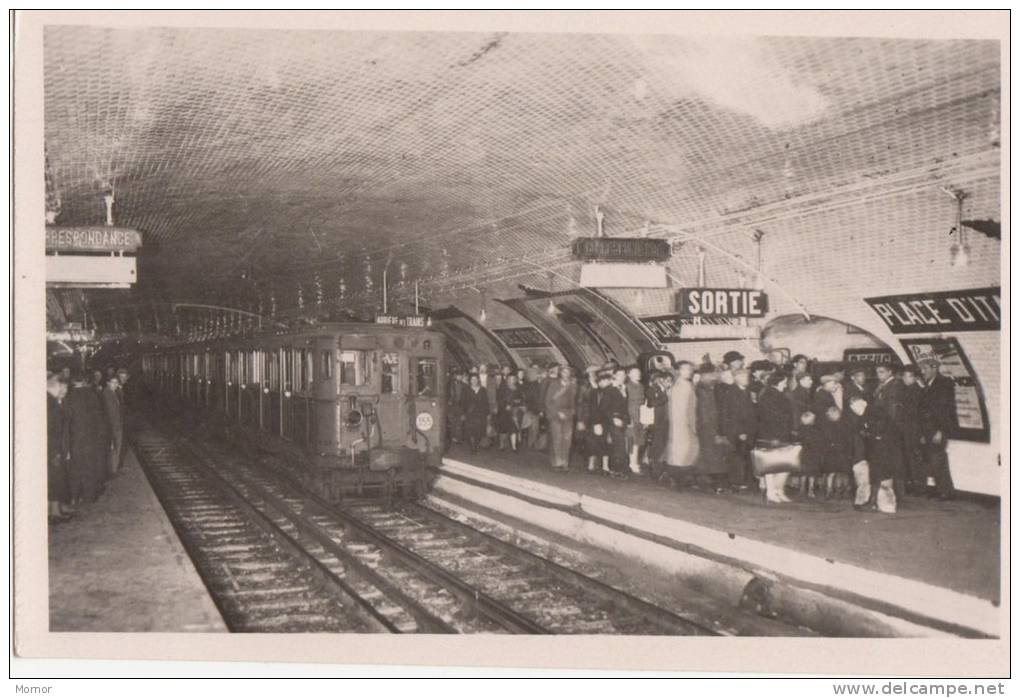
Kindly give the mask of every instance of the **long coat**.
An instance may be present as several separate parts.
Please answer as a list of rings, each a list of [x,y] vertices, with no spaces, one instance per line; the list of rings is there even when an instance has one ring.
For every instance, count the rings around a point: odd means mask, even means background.
[[[654,409],[654,423],[651,428],[652,432],[651,441],[648,451],[649,463],[658,464],[665,460],[668,443],[669,427],[668,421],[669,415],[669,395],[658,384],[652,383],[645,392],[646,404]]]
[[[486,434],[489,411],[489,400],[486,388],[481,387],[476,391],[469,387],[464,393],[461,410],[465,416],[464,428],[466,437],[474,442],[481,440]]]
[[[865,442],[868,463],[872,482],[879,482],[897,477],[902,460],[901,444],[890,416],[880,406],[870,404],[858,421],[858,432]]]
[[[47,393],[47,459],[48,467],[47,472],[48,500],[52,502],[66,502],[69,498],[69,491],[67,479],[66,463],[68,452],[68,436],[64,414],[64,409],[61,403],[51,395]]]
[[[544,399],[543,410],[550,421],[564,421],[571,428],[575,417],[577,397],[577,386],[572,382],[564,383],[559,380],[549,382],[544,392]]]
[[[627,393],[628,411],[630,421],[629,430],[634,443],[638,444],[642,444],[644,439],[644,425],[641,424],[640,417],[640,407],[645,404],[645,387],[639,382],[637,383],[628,381],[626,384]]]
[[[518,414],[524,411],[525,397],[520,385],[512,388],[505,381],[497,390],[497,410],[496,426],[499,433],[510,433],[519,430]]]
[[[723,418],[722,425],[724,435],[728,437],[733,444],[737,445],[741,434],[746,435],[748,444],[753,444],[757,433],[757,406],[754,402],[749,389],[743,389],[737,386],[732,386],[724,394]]]
[[[790,432],[789,401],[774,387],[766,386],[762,391],[759,397],[758,408],[758,422],[757,439],[772,442],[789,442]]]
[[[696,462],[699,452],[696,405],[697,401],[694,387],[690,381],[678,378],[671,391],[669,397],[669,431],[666,461],[671,466],[689,466]]]
[[[719,411],[716,401],[715,386],[702,383],[696,387],[696,428],[699,445],[699,466],[704,473],[710,475],[721,475],[728,472],[728,467],[723,452],[716,439],[720,436],[720,424]]]
[[[98,496],[107,462],[108,435],[106,418],[99,395],[92,386],[81,386],[69,390],[66,400],[66,412],[69,443],[69,481],[72,497],[79,497],[93,502]]]
[[[813,402],[813,397],[810,390],[798,385],[797,387],[785,394],[787,398],[790,406],[791,422],[791,429],[795,434],[798,433],[801,425],[801,415],[805,412],[814,411]]]
[[[930,442],[934,432],[939,431],[943,434],[942,445],[946,442],[950,432],[957,424],[955,396],[955,384],[952,379],[942,374],[938,374],[924,389],[921,402],[921,420],[923,433]]]
[[[863,446],[855,444],[859,439],[852,426],[845,420],[832,421],[824,419],[820,422],[816,422],[822,435],[824,443],[821,471],[825,473],[839,473],[850,474],[852,470],[852,465],[864,458]]]
[[[924,390],[919,384],[915,383],[911,385],[903,385],[901,408],[898,419],[898,427],[903,437],[904,444],[909,448],[913,448],[918,445],[921,434],[921,406]]]

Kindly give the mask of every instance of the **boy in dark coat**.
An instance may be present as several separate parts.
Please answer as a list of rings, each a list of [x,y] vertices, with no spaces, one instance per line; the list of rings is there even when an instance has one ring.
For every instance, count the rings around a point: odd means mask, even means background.
[[[824,474],[824,495],[826,499],[845,495],[849,486],[850,475],[855,457],[855,437],[851,426],[843,417],[840,409],[831,405],[826,411],[820,429],[824,444],[824,455],[821,469]]]

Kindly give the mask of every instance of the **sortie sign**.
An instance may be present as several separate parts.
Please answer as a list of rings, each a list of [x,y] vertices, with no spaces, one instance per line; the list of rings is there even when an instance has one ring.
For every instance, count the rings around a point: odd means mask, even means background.
[[[1001,315],[1001,287],[987,287],[945,292],[908,294],[868,298],[864,299],[879,315],[894,334],[903,334],[927,332],[966,331],[995,331],[1000,329]]]
[[[701,288],[686,288],[679,291],[677,302],[677,310],[680,315],[686,317],[748,317],[755,318],[764,317],[768,309],[768,298],[764,291],[753,289],[723,289]]]

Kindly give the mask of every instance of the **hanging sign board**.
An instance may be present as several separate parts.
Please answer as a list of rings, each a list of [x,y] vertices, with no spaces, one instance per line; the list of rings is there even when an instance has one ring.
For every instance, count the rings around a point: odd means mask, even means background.
[[[675,343],[688,340],[725,339],[756,339],[760,337],[760,327],[740,325],[733,318],[703,318],[696,324],[695,319],[676,314],[637,318],[639,322],[661,343]]]
[[[668,284],[665,268],[654,264],[594,263],[586,263],[581,266],[579,286],[590,288],[666,288]]]
[[[575,259],[585,261],[626,262],[665,262],[671,257],[671,247],[668,241],[659,239],[598,237],[596,238],[579,238],[574,240],[571,247],[572,253]]]
[[[401,327],[410,327],[423,328],[427,326],[426,317],[420,315],[404,316],[380,315],[375,318],[375,324],[391,325]]]
[[[724,289],[702,288],[686,288],[680,290],[677,297],[677,312],[683,317],[742,317],[757,318],[764,317],[768,309],[768,298],[766,292],[755,289]]]
[[[133,229],[120,227],[98,225],[88,226],[68,226],[46,225],[46,252],[136,252],[142,244],[141,232]]]
[[[944,292],[894,295],[864,299],[878,314],[894,334],[920,333],[925,332],[996,331],[1000,330],[1001,302],[1001,287],[986,287],[981,288]]]
[[[975,372],[957,340],[950,338],[901,339],[901,343],[914,364],[933,358],[939,361],[939,369],[942,374],[952,379],[955,385],[956,413],[956,426],[950,433],[950,438],[988,443],[990,440],[988,414],[983,394]]]
[[[527,327],[495,329],[491,330],[508,348],[515,349],[538,348],[550,347],[551,343],[535,328]]]
[[[49,254],[46,258],[46,284],[51,287],[129,288],[136,280],[136,257],[106,256],[66,255],[55,256]]]

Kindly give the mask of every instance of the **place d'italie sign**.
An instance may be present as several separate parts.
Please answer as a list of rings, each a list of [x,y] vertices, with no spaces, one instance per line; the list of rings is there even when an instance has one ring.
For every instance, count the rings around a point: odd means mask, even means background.
[[[864,299],[878,314],[894,334],[959,331],[996,331],[1000,329],[1001,315],[1001,287],[980,288],[943,292],[906,294],[868,298]]]
[[[46,225],[46,252],[136,252],[142,244],[142,237],[139,231],[129,228],[99,225],[85,226],[66,226]]]

